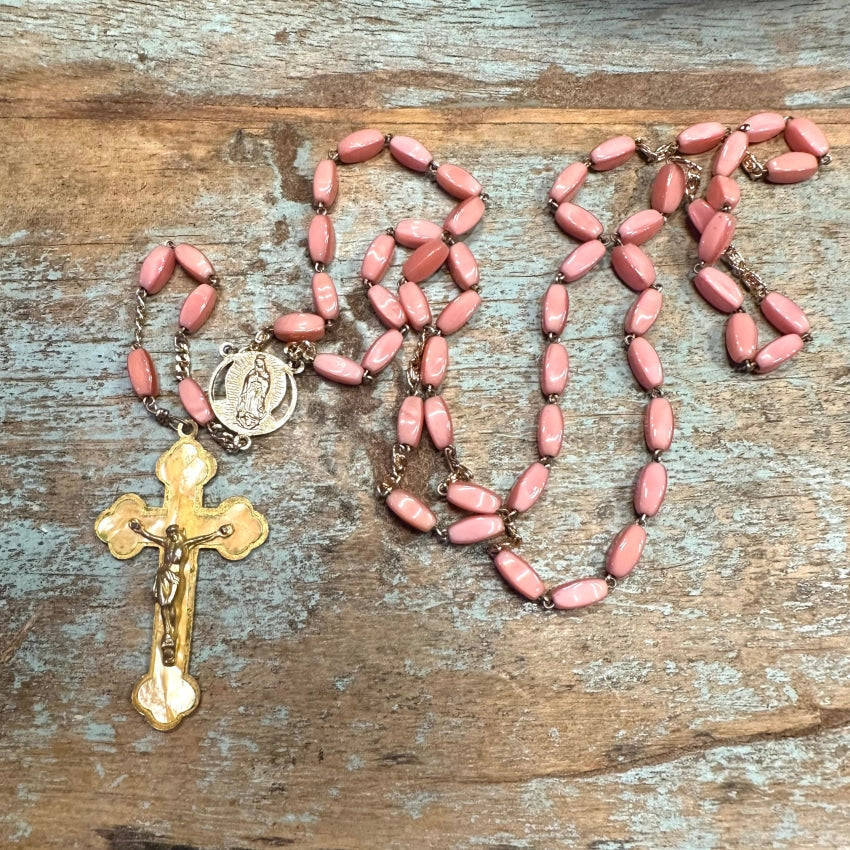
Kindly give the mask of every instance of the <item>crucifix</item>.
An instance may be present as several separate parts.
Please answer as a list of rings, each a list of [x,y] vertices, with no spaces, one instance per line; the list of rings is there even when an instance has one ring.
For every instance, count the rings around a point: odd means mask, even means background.
[[[134,558],[145,546],[159,548],[159,563],[153,585],[155,604],[152,647],[149,671],[134,687],[132,703],[154,728],[165,731],[174,728],[199,705],[200,690],[196,681],[188,672],[194,611],[198,551],[203,548],[214,549],[227,560],[239,560],[264,542],[268,534],[267,520],[244,497],[231,497],[215,507],[203,506],[203,487],[217,472],[216,460],[194,438],[181,432],[180,439],[159,458],[155,472],[166,488],[161,507],[149,507],[137,494],[124,494],[95,521],[95,532],[117,559]]]

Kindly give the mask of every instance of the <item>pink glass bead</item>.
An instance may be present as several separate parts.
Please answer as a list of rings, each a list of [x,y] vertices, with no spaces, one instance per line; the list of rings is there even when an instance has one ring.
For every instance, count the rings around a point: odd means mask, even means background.
[[[736,282],[731,276],[712,266],[705,266],[695,276],[693,282],[695,287],[701,296],[714,308],[725,313],[733,313],[740,308],[744,300],[743,292]]]
[[[175,268],[176,262],[175,250],[171,246],[163,245],[153,249],[144,260],[141,267],[139,277],[139,286],[145,290],[148,294],[153,295],[159,292],[169,280]]]
[[[335,161],[326,159],[319,162],[314,172],[312,187],[313,200],[315,204],[323,204],[325,208],[330,208],[336,200],[339,186],[338,170]]]
[[[677,138],[678,149],[680,153],[690,155],[704,153],[712,149],[722,141],[726,133],[726,126],[717,122],[703,122],[691,126],[682,131]]]
[[[314,310],[326,321],[333,321],[339,317],[339,302],[336,287],[328,274],[320,272],[314,274],[312,278],[312,291]]]
[[[394,488],[387,497],[386,502],[387,506],[398,518],[418,531],[425,532],[431,531],[437,524],[436,516],[423,502],[404,490]]]
[[[484,201],[478,196],[473,196],[459,203],[447,216],[442,227],[453,237],[457,238],[473,229],[481,219],[485,211]]]
[[[456,507],[471,513],[482,514],[494,514],[502,507],[502,499],[498,494],[487,488],[473,483],[456,481],[448,485],[446,497],[448,502]]]
[[[565,610],[575,609],[589,606],[606,598],[608,594],[608,585],[604,579],[594,578],[585,578],[559,585],[550,591],[550,597],[555,608]]]
[[[448,407],[444,399],[438,395],[426,399],[424,405],[425,423],[432,443],[435,449],[441,451],[454,443],[453,425]]]
[[[661,167],[653,181],[651,192],[651,207],[661,214],[670,215],[680,206],[685,195],[686,183],[684,171],[680,166],[674,163],[668,163]]]
[[[433,158],[427,148],[417,140],[408,136],[394,136],[389,142],[389,150],[394,159],[404,166],[416,172],[422,172],[427,171]]]
[[[509,510],[514,510],[520,513],[527,511],[538,501],[544,490],[549,478],[549,468],[540,462],[534,462],[517,479],[510,492],[506,503]]]
[[[464,200],[470,197],[480,195],[482,191],[482,186],[472,174],[453,164],[443,164],[438,167],[435,174],[436,182],[446,193],[460,200]]]
[[[406,319],[405,314],[397,298],[383,286],[379,284],[369,288],[367,295],[374,311],[382,323],[389,328],[400,329],[405,323]]]
[[[500,535],[504,533],[504,522],[501,516],[494,514],[479,514],[467,517],[457,521],[448,526],[447,533],[450,542],[457,545],[466,545],[481,542]]]
[[[731,244],[736,228],[737,223],[735,217],[728,213],[722,212],[716,212],[702,231],[699,243],[698,256],[700,261],[709,264],[715,263]]]
[[[649,287],[640,293],[627,312],[624,322],[624,330],[626,334],[643,335],[650,329],[657,319],[663,303],[663,296],[659,290]]]
[[[567,288],[561,284],[553,283],[548,288],[543,298],[541,323],[543,335],[552,334],[557,337],[563,332],[567,324],[569,308],[569,299]]]
[[[433,320],[429,303],[424,293],[418,284],[406,280],[399,288],[398,296],[403,310],[407,318],[407,322],[415,331],[420,331]]]
[[[781,333],[786,334],[795,334],[802,336],[810,331],[810,323],[806,315],[793,301],[777,291],[772,291],[760,303],[761,311],[769,323]]]
[[[616,578],[622,578],[630,574],[637,564],[642,554],[647,537],[647,531],[641,526],[633,522],[621,530],[613,540],[607,554],[606,563],[606,569],[608,573]]]
[[[329,216],[325,215],[315,215],[311,220],[308,230],[308,252],[313,263],[329,264],[334,258],[336,244],[334,227]]]
[[[728,318],[725,334],[725,342],[727,351],[731,360],[736,363],[742,363],[754,359],[758,346],[758,334],[757,327],[752,317],[745,313],[734,313]]]
[[[178,395],[182,405],[190,417],[200,425],[205,425],[215,417],[207,397],[200,385],[193,378],[183,378],[178,385]]]
[[[737,130],[728,135],[715,156],[712,166],[712,173],[716,175],[729,176],[735,172],[740,165],[747,151],[748,139],[747,133]]]
[[[475,290],[467,290],[448,303],[441,312],[436,323],[437,328],[446,336],[456,332],[467,324],[481,303],[481,298]]]
[[[785,127],[785,140],[789,147],[793,151],[809,153],[817,158],[825,156],[829,151],[829,143],[821,129],[813,122],[806,118],[790,118]]]
[[[788,152],[768,160],[765,166],[768,181],[777,184],[793,184],[805,181],[813,176],[818,171],[818,161],[816,157],[806,152]]]
[[[206,256],[197,248],[186,243],[180,243],[174,249],[176,261],[190,277],[202,283],[208,283],[210,279],[215,273],[212,265]]]
[[[643,337],[636,337],[629,346],[627,355],[630,368],[635,378],[646,391],[659,387],[663,384],[664,376],[663,368],[657,353],[651,344]]]
[[[436,388],[441,385],[445,377],[448,366],[448,349],[446,339],[442,336],[432,336],[426,341],[423,351],[420,369],[420,377],[423,385]]]
[[[480,280],[479,268],[474,256],[466,244],[461,241],[451,246],[447,263],[447,267],[454,282],[461,289],[466,290],[478,284]]]
[[[186,329],[189,333],[193,333],[200,329],[213,312],[217,299],[217,293],[214,287],[206,283],[201,283],[188,295],[183,304],[179,316],[179,325]]]
[[[646,445],[649,451],[668,451],[672,443],[674,428],[674,417],[671,404],[666,398],[659,396],[650,400],[646,407],[644,418],[644,436]]]
[[[341,355],[330,353],[320,353],[314,358],[313,368],[316,373],[325,378],[346,385],[358,385],[362,383],[364,370],[360,364],[353,360]]]
[[[622,244],[614,247],[611,252],[611,265],[617,276],[632,290],[640,292],[654,284],[656,279],[656,273],[654,265],[645,252],[637,244]]]
[[[360,273],[362,279],[368,280],[375,284],[380,283],[386,274],[394,258],[396,242],[394,238],[386,233],[382,233],[375,237],[369,246],[362,262]]]
[[[732,210],[738,205],[741,195],[741,191],[736,181],[730,177],[717,174],[712,178],[707,189],[705,199],[712,208],[719,211],[725,208]]]
[[[564,421],[562,409],[556,404],[546,404],[541,409],[538,417],[537,430],[537,441],[538,451],[541,457],[557,457],[562,447],[564,432]]]
[[[772,341],[759,350],[755,357],[756,368],[759,373],[765,374],[778,368],[790,359],[803,348],[803,340],[798,334],[787,334]]]
[[[644,466],[639,475],[635,486],[634,499],[634,509],[638,515],[655,516],[663,503],[667,488],[667,472],[665,467],[661,462],[653,461]]]
[[[157,396],[159,392],[159,383],[155,367],[149,353],[142,348],[131,349],[127,359],[127,368],[133,390],[140,398]]]
[[[582,162],[574,162],[565,168],[557,177],[549,192],[549,197],[558,204],[571,201],[582,187],[588,174],[588,167]]]
[[[636,144],[634,139],[628,136],[622,135],[607,140],[596,146],[590,153],[589,157],[593,168],[597,171],[606,171],[611,170],[626,162],[636,152]]]
[[[561,343],[549,343],[546,348],[542,362],[540,380],[541,390],[544,396],[559,395],[564,391],[568,380],[569,372],[569,357],[566,349]]]
[[[423,432],[424,422],[424,402],[419,396],[409,396],[404,399],[399,409],[397,420],[397,437],[399,444],[408,445],[414,448],[418,447]]]
[[[405,247],[415,249],[427,241],[441,237],[443,231],[441,227],[436,223],[421,219],[404,219],[398,223],[394,229],[394,236],[397,243]]]
[[[394,359],[404,342],[404,337],[398,330],[389,329],[376,339],[368,349],[362,358],[361,365],[373,375],[380,373]]]
[[[532,600],[536,600],[545,594],[545,586],[536,571],[522,558],[510,550],[502,549],[493,555],[494,563],[500,575],[513,590],[525,597]]]
[[[274,323],[274,334],[276,338],[284,342],[305,341],[316,341],[322,339],[325,333],[325,322],[321,316],[311,313],[290,313],[279,317]]]
[[[369,160],[381,152],[386,143],[385,136],[381,131],[374,129],[364,129],[352,133],[343,138],[339,143],[337,149],[340,161],[346,164],[359,163]]]
[[[430,277],[441,267],[448,257],[449,253],[449,247],[442,239],[438,238],[426,242],[419,246],[404,263],[402,267],[402,274],[405,279],[417,283],[424,281]]]
[[[687,206],[687,216],[697,232],[702,233],[717,211],[704,199],[696,199]]]
[[[743,123],[748,128],[746,132],[750,143],[757,144],[773,138],[782,133],[785,127],[785,118],[777,112],[761,112],[750,117]]]
[[[623,221],[617,231],[621,242],[626,243],[641,245],[653,238],[663,227],[665,220],[661,213],[653,209],[646,209],[634,214]]]
[[[569,254],[560,267],[560,271],[566,282],[573,282],[581,278],[597,265],[605,255],[606,251],[605,244],[598,240],[591,240],[578,246]]]
[[[604,229],[602,224],[594,215],[584,208],[569,202],[564,202],[557,207],[554,217],[557,224],[567,235],[584,242],[592,239],[596,239],[602,235]]]

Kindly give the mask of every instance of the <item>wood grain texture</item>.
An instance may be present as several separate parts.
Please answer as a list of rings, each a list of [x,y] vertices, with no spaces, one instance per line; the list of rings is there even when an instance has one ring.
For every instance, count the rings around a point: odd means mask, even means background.
[[[292,847],[329,850],[436,848],[846,848],[850,821],[850,617],[847,612],[850,499],[846,273],[850,136],[848,101],[850,13],[842,2],[673,3],[373,4],[190,2],[160,2],[14,5],[0,7],[0,184],[2,423],[0,505],[6,549],[0,576],[0,844],[11,847],[140,850]],[[453,345],[447,387],[463,458],[481,481],[503,491],[534,456],[539,298],[569,246],[543,210],[548,184],[561,167],[615,131],[666,139],[677,128],[705,116],[732,123],[767,106],[808,115],[825,125],[837,163],[814,182],[791,188],[745,185],[738,245],[813,318],[815,341],[791,367],[758,381],[730,373],[722,348],[722,319],[696,297],[684,273],[694,261],[694,243],[679,218],[650,246],[667,294],[663,318],[652,337],[662,355],[679,423],[670,462],[671,496],[652,528],[645,565],[602,606],[576,616],[548,615],[508,594],[481,552],[448,550],[407,532],[373,499],[373,483],[385,471],[402,377],[397,367],[368,389],[343,390],[306,375],[294,420],[243,457],[223,457],[208,500],[244,493],[269,517],[271,540],[239,566],[205,553],[200,568],[192,670],[205,692],[200,710],[169,736],[150,730],[129,704],[129,692],[148,661],[153,558],[115,562],[94,535],[91,522],[121,492],[162,498],[152,467],[169,440],[130,396],[124,372],[135,273],[146,250],[167,237],[194,242],[210,255],[224,282],[220,307],[193,347],[197,374],[209,375],[222,340],[241,341],[281,311],[309,305],[304,239],[312,165],[345,132],[365,124],[419,136],[441,161],[455,161],[479,175],[494,199],[487,218],[468,242],[482,261],[485,306]],[[645,454],[641,444],[642,398],[629,375],[618,335],[631,296],[604,270],[574,287],[568,335],[574,375],[564,403],[569,439],[546,496],[524,522],[525,552],[549,581],[595,572],[611,534],[628,519],[631,485]],[[441,218],[451,203],[384,157],[342,173],[335,272],[346,304],[328,348],[357,356],[378,329],[356,280],[360,256],[375,232],[409,214]],[[583,198],[611,225],[646,201],[651,172],[627,169],[591,183]],[[168,332],[189,283],[179,276],[152,304],[149,340],[164,365]],[[432,494],[442,467],[424,450],[410,469],[412,486]],[[429,288],[438,304],[450,288],[438,278]]]

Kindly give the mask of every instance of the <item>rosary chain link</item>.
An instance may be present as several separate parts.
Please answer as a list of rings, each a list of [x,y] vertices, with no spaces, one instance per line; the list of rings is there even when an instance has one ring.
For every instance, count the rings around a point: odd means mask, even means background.
[[[233,454],[250,449],[252,442],[251,437],[235,433],[218,421],[214,420],[207,424],[206,428],[213,440],[220,445],[229,453]]]
[[[187,332],[182,326],[176,333],[174,337],[174,343],[176,378],[178,383],[187,378],[191,378],[191,356],[188,341]]]
[[[134,340],[132,346],[133,349],[138,349],[142,347],[143,343],[143,335],[146,318],[147,300],[147,292],[143,287],[138,287],[136,291],[135,317],[134,324]]]
[[[753,269],[734,245],[729,247],[723,255],[724,261],[747,293],[753,295],[757,302],[761,302],[767,295],[768,291],[760,274]]]

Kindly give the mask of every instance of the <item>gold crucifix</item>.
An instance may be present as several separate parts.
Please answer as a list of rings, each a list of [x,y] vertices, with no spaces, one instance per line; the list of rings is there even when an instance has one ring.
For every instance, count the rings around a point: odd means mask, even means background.
[[[153,628],[153,642],[149,672],[137,684],[132,694],[133,705],[158,730],[171,730],[198,706],[200,691],[196,680],[188,673],[197,571],[197,555],[200,548],[214,549],[228,560],[240,560],[266,540],[269,528],[265,519],[243,496],[229,498],[216,507],[204,507],[203,487],[216,474],[217,462],[194,438],[181,433],[181,438],[157,461],[156,474],[166,487],[162,507],[150,507],[136,494],[124,494],[97,518],[95,532],[117,559],[130,559],[148,545],[160,548],[159,563],[153,586],[156,610]]]

